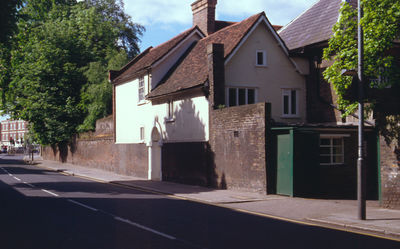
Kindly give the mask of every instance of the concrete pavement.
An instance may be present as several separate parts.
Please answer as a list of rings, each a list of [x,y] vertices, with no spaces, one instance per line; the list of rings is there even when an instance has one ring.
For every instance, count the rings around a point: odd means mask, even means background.
[[[170,182],[150,181],[146,179],[135,177],[116,174],[108,171],[76,165],[43,160],[39,157],[35,157],[35,166],[38,166],[72,175],[89,178],[93,180],[115,184],[173,196],[177,198],[181,198],[220,206],[243,212],[295,222],[311,224],[343,230],[393,239],[400,241],[400,210],[393,210],[380,208],[378,201],[367,201],[367,220],[363,221],[357,219],[357,204],[356,200],[328,200],[316,199],[294,198],[284,196],[272,195],[264,195],[256,193],[245,192],[230,190],[218,190],[197,186],[179,184]]]

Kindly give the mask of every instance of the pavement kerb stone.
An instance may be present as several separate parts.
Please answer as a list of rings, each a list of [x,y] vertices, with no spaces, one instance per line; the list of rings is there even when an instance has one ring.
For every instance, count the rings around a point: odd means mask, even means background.
[[[389,236],[396,237],[400,238],[400,233],[393,232],[389,231],[385,231],[385,234]]]
[[[306,218],[306,220],[312,222],[320,224],[331,225],[331,226],[340,227],[346,228],[347,225],[343,223],[341,223],[330,221],[318,219],[312,218]]]
[[[163,195],[171,195],[176,196],[175,194],[163,191],[159,191],[161,190],[145,187],[144,187],[136,185],[124,184],[112,181],[108,181],[108,183],[119,186],[124,187],[128,187],[137,189],[141,190],[158,194]],[[90,178],[92,177],[89,177],[85,176],[85,177]]]
[[[400,233],[392,232],[381,229],[368,227],[365,227],[357,225],[348,224],[330,221],[326,220],[311,218],[307,218],[305,219],[311,222],[329,226],[342,228],[346,230],[350,230],[357,231],[366,232],[389,236],[396,238],[400,238]]]
[[[65,170],[61,171],[56,169],[49,166],[45,166],[41,163],[36,165],[36,166],[48,169],[56,172],[63,173],[68,175],[90,179],[95,181],[99,181],[119,186],[124,187],[128,187],[137,189],[145,191],[151,192],[162,195],[178,196],[174,194],[169,192],[161,191],[157,189],[149,188],[131,184],[123,184],[118,182],[112,181],[107,181],[103,179],[90,176],[84,174],[76,173],[72,171],[68,170]],[[201,200],[192,198],[188,198],[184,197],[186,199],[192,199],[198,201],[203,201]]]

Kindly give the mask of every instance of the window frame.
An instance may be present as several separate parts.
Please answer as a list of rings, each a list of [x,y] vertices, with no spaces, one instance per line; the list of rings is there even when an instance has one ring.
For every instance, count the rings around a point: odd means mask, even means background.
[[[138,102],[139,104],[144,102],[145,100],[145,83],[144,76],[142,76],[138,78]],[[142,89],[142,93],[141,91]]]
[[[145,138],[145,127],[143,126],[142,125],[139,129],[139,140],[142,142],[144,142]]]
[[[255,65],[258,67],[266,67],[267,65],[267,61],[266,50],[256,50],[256,60]],[[262,62],[264,63],[260,64],[259,61],[259,56],[260,52],[262,55]]]
[[[322,165],[344,165],[345,163],[345,158],[344,138],[348,136],[346,135],[338,135],[334,134],[336,135],[320,135],[319,144],[319,148],[329,148],[329,154],[321,154],[321,152],[319,152],[319,164]],[[330,159],[328,163],[322,163],[321,160],[321,156],[329,156]],[[329,139],[329,145],[322,145],[321,142],[324,139]],[[334,152],[334,148],[341,148],[341,152],[339,154],[335,154]],[[334,158],[337,156],[340,156],[342,160],[339,162],[334,162]],[[340,145],[335,145],[333,140],[339,140],[340,138]]]
[[[299,112],[299,94],[300,90],[295,88],[282,88],[282,117],[285,118],[296,118],[300,117]],[[285,110],[285,96],[288,96],[288,112],[286,115]],[[293,99],[292,92],[295,92],[295,113],[293,113],[293,102],[292,104]]]
[[[167,117],[165,119],[166,122],[173,122],[175,121],[174,106],[174,102],[175,101],[171,100],[167,102]]]
[[[227,107],[239,106],[244,105],[253,104],[257,103],[257,88],[253,87],[241,87],[231,86],[227,86],[226,89],[226,96],[225,103]],[[235,105],[230,105],[230,89],[235,89]],[[239,96],[239,91],[242,89],[246,90],[245,91],[245,97],[244,104],[238,104],[240,103]],[[249,90],[253,90],[254,92],[254,103],[249,103]]]

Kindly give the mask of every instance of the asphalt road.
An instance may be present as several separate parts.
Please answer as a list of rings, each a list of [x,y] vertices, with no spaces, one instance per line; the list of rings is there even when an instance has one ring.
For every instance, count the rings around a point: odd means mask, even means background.
[[[324,228],[287,222],[239,212],[224,208],[174,198],[124,187],[96,182],[66,175],[25,164],[16,157],[0,156],[0,248],[5,249],[45,248],[58,249],[64,248],[109,249],[135,248],[139,249],[152,248],[160,249],[165,248],[177,249],[182,248],[213,248],[217,249],[230,248],[308,248],[326,249],[331,248],[381,248],[400,248],[399,242]]]

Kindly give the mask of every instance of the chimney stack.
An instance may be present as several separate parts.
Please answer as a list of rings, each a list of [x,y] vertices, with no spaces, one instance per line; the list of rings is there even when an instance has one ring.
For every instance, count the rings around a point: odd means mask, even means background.
[[[212,34],[215,30],[215,8],[217,4],[217,0],[198,0],[191,4],[193,15],[193,26],[198,26],[202,32],[206,35]]]

